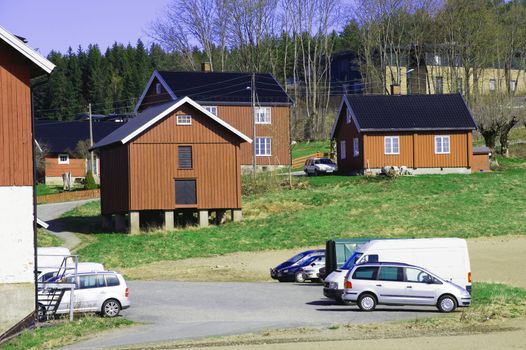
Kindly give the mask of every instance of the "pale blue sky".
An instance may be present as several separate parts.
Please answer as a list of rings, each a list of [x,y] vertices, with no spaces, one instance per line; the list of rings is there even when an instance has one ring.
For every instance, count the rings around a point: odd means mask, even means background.
[[[146,33],[151,22],[162,14],[164,8],[169,0],[0,0],[0,25],[12,33],[27,38],[29,46],[38,50],[41,54],[46,55],[54,49],[65,53],[70,45],[75,50],[80,44],[85,49],[89,43],[97,43],[103,52],[107,47],[112,45],[115,41],[126,44],[130,42],[134,45],[139,38],[146,43],[151,42]]]

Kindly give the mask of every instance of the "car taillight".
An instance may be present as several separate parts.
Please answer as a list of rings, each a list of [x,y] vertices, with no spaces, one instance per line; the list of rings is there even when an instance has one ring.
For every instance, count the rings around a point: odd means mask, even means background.
[[[352,282],[348,280],[346,280],[344,284],[344,288],[347,289],[352,289]]]
[[[130,289],[126,288],[125,293],[125,297],[128,297],[129,295],[129,290]]]
[[[471,272],[468,272],[468,283],[471,283],[472,281]]]

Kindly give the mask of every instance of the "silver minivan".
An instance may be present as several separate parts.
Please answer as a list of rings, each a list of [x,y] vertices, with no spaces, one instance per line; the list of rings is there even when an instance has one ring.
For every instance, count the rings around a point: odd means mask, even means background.
[[[344,286],[343,300],[350,302],[356,302],[359,308],[364,311],[374,310],[377,304],[394,305],[417,305],[436,306],[441,312],[453,312],[457,307],[468,307],[471,303],[471,295],[467,290],[449,281],[443,279],[420,267],[406,264],[381,262],[377,263],[367,263],[356,265],[347,275]]]

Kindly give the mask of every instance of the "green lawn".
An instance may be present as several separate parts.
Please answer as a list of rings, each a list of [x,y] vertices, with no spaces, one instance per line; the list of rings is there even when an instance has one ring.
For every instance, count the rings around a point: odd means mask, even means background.
[[[302,157],[313,154],[317,152],[329,152],[330,148],[330,141],[326,140],[327,141],[321,141],[301,142],[297,143],[293,148],[292,153],[292,157],[293,159]]]
[[[110,268],[131,267],[156,261],[181,259],[242,251],[253,251],[273,249],[282,249],[324,244],[327,239],[347,237],[375,236],[392,237],[463,237],[494,236],[512,234],[526,234],[526,160],[514,159],[500,159],[503,170],[497,172],[467,175],[434,175],[401,177],[396,179],[334,176],[309,178],[305,180],[309,186],[297,186],[304,189],[287,190],[282,187],[261,194],[244,197],[244,221],[203,229],[182,229],[171,233],[155,232],[134,236],[100,233],[99,203],[95,202],[67,214],[69,222],[81,232],[95,232],[85,235],[88,244],[78,252],[83,260],[101,262]]]
[[[38,183],[36,186],[37,196],[52,194],[63,192],[63,190],[61,186],[52,186],[41,183]]]
[[[53,247],[60,246],[62,245],[62,241],[57,237],[51,234],[44,229],[40,228],[37,231],[37,246],[40,247]]]

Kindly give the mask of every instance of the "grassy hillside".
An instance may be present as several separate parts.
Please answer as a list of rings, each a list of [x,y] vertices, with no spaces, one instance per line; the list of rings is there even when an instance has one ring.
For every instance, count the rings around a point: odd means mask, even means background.
[[[130,267],[156,261],[222,254],[233,252],[291,248],[322,244],[329,238],[368,236],[401,237],[470,237],[515,234],[526,234],[526,185],[526,161],[517,159],[501,160],[503,170],[498,172],[468,175],[437,175],[402,177],[396,179],[334,176],[309,178],[306,189],[283,190],[282,188],[259,195],[244,197],[244,222],[203,229],[190,228],[168,233],[155,232],[134,236],[122,234],[87,234],[87,246],[78,251],[85,261],[99,261],[111,268]],[[69,219],[81,232],[100,232],[97,226],[100,221],[98,203],[92,203],[87,206],[68,213]]]

